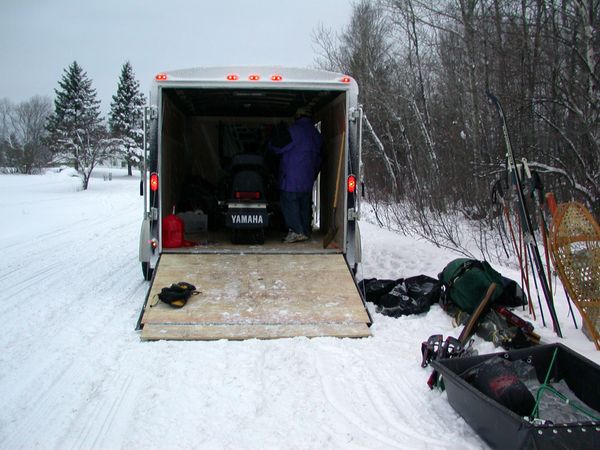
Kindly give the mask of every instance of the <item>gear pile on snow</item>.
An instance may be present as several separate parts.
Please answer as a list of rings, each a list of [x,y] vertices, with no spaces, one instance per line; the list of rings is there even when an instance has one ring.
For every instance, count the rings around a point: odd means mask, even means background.
[[[484,297],[490,285],[494,283],[496,287],[489,307],[479,319],[475,330],[480,337],[506,349],[527,347],[539,343],[539,336],[533,332],[533,325],[518,316],[507,308],[528,305],[527,297],[517,282],[503,276],[491,267],[488,262],[471,259],[460,258],[449,262],[438,276],[439,280],[425,275],[421,275],[393,280],[372,278],[363,280],[358,284],[367,301],[375,304],[377,312],[390,317],[427,313],[433,304],[439,303],[446,312],[454,318],[457,324],[465,324]]]
[[[440,299],[440,304],[446,312],[454,318],[457,324],[464,324],[468,322],[471,314],[478,306],[490,285],[494,283],[496,287],[488,309],[479,319],[474,331],[482,338],[506,349],[529,347],[539,343],[540,338],[533,330],[533,325],[518,316],[507,308],[527,305],[527,298],[523,291],[515,281],[505,277],[496,271],[485,261],[460,258],[450,262],[439,275],[443,287]]]

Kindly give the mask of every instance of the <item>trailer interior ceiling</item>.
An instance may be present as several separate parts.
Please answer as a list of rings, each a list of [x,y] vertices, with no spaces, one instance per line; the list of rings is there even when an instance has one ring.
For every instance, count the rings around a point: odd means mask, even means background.
[[[270,190],[266,195],[273,204],[277,205],[277,160],[266,148],[273,128],[282,122],[291,123],[298,107],[309,107],[324,139],[323,160],[318,190],[315,196],[315,222],[320,224],[312,243],[318,247],[334,220],[340,231],[334,240],[339,249],[343,249],[344,195],[339,195],[335,219],[332,215],[337,181],[342,194],[345,184],[344,171],[337,178],[337,170],[346,122],[346,92],[342,90],[279,89],[163,88],[162,94],[161,159],[161,197],[163,217],[176,208],[177,212],[202,210],[207,216],[210,240],[227,240],[228,232],[222,220],[222,202],[227,196],[227,183],[232,156],[241,153],[263,154],[267,163]],[[282,218],[272,213],[271,235],[279,242],[283,228]]]
[[[275,90],[241,89],[237,90],[227,89],[165,89],[164,93],[185,116],[211,116],[234,117],[291,118],[299,107],[310,106],[313,111],[319,112],[340,95],[340,91]]]

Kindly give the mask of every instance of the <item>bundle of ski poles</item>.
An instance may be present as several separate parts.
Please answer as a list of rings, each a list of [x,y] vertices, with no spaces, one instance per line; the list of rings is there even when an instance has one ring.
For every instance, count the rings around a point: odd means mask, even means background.
[[[536,319],[534,306],[531,297],[531,281],[535,287],[541,319],[544,326],[546,325],[540,294],[541,289],[552,323],[553,328],[558,336],[563,337],[555,308],[551,279],[552,269],[550,263],[550,257],[547,222],[545,218],[544,203],[545,197],[540,177],[538,173],[530,169],[527,161],[524,157],[519,161],[515,158],[504,113],[499,101],[494,95],[488,92],[489,101],[495,106],[499,116],[506,149],[506,181],[500,180],[493,187],[493,199],[500,202],[503,212],[503,218],[506,222],[514,252],[517,257],[521,273],[521,281],[528,295],[530,314]],[[536,236],[536,230],[541,237],[544,250],[544,261],[541,257]],[[533,201],[537,215],[530,212],[528,197]],[[569,300],[569,309],[576,327],[576,320]],[[516,206],[516,211],[511,215],[511,206]]]

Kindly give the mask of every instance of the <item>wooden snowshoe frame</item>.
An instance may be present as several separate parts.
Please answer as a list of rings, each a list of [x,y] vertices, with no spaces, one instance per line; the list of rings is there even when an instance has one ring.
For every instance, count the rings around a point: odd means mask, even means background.
[[[554,218],[550,238],[550,243],[555,267],[564,286],[581,314],[586,328],[597,349],[600,350],[600,226],[586,208],[581,203],[573,202],[559,205]]]

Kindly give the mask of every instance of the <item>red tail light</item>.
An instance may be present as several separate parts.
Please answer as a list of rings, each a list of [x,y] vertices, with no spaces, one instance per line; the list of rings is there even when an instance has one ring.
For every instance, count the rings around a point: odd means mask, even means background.
[[[167,79],[167,75],[163,73],[160,73],[156,75],[155,78],[157,81],[166,81]]]
[[[347,189],[349,193],[354,193],[356,189],[356,177],[353,175],[349,175],[347,181]]]
[[[251,74],[253,75],[249,75],[248,79],[251,81],[258,81],[260,80],[260,76],[256,74]]]
[[[259,200],[260,198],[260,192],[256,192],[252,191],[253,192],[235,191],[234,194],[235,199],[242,200]]]
[[[347,76],[344,77],[339,80],[340,81],[343,83],[349,83],[351,82],[351,78]]]
[[[275,74],[276,75],[272,75],[271,78],[272,81],[282,81],[283,77],[281,75]]]
[[[237,81],[239,78],[240,77],[236,74],[230,74],[225,78],[230,81]]]
[[[154,192],[156,192],[158,189],[159,182],[157,173],[152,173],[150,176],[150,190]]]

